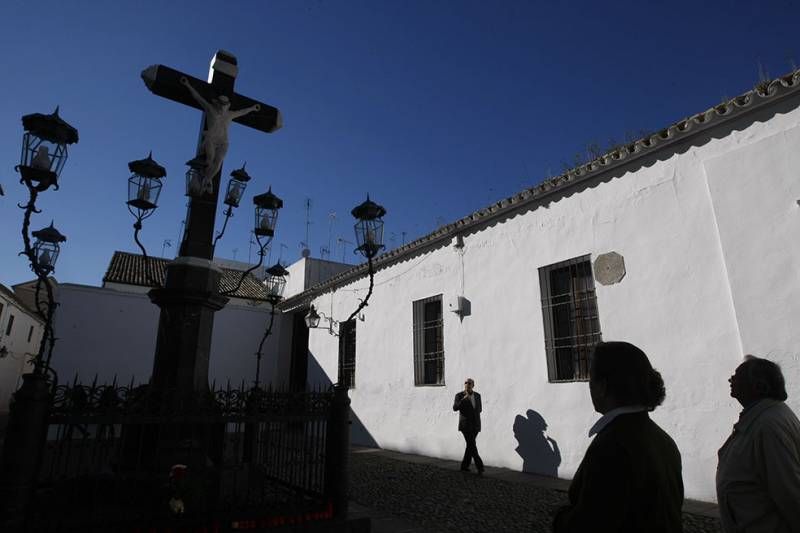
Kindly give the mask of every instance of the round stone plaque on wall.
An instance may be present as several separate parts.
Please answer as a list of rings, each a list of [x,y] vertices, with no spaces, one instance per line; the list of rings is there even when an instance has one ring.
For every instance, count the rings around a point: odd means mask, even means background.
[[[594,270],[595,280],[602,285],[610,285],[620,282],[626,274],[624,259],[621,255],[615,252],[608,253],[599,255],[594,262]]]

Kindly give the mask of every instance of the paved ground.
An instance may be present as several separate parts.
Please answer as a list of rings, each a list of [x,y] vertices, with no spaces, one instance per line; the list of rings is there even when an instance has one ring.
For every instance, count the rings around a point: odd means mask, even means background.
[[[351,516],[371,516],[374,533],[483,533],[550,532],[553,512],[567,501],[566,492],[570,482],[488,466],[484,477],[460,472],[456,462],[369,448],[354,448],[351,459]],[[720,532],[716,505],[687,501],[684,507],[685,533]]]

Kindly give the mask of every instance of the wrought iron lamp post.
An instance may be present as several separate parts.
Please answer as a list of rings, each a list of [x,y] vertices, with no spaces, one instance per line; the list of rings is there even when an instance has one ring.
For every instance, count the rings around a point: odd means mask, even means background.
[[[6,437],[0,460],[0,528],[15,530],[24,526],[26,509],[34,493],[47,431],[47,417],[50,394],[50,384],[47,379],[55,341],[52,324],[56,303],[48,276],[53,273],[61,245],[67,239],[52,224],[32,234],[35,241],[32,245],[29,233],[31,214],[40,212],[35,206],[38,195],[52,187],[57,190],[59,178],[68,156],[67,146],[78,142],[78,131],[59,117],[57,107],[53,114],[47,115],[37,113],[23,116],[22,120],[24,129],[20,162],[15,168],[29,192],[28,204],[18,206],[24,210],[22,229],[24,248],[20,255],[26,255],[37,278],[35,298],[35,306],[45,325],[37,354],[33,357],[34,369],[32,373],[24,374],[22,386],[16,391],[10,411]],[[43,309],[39,293],[43,284],[47,294],[47,309]]]
[[[255,387],[258,388],[260,383],[260,371],[263,346],[267,338],[271,333],[274,324],[275,306],[282,300],[286,282],[286,277],[290,274],[279,262],[266,270],[266,275],[264,280],[264,284],[267,291],[267,299],[271,306],[270,313],[270,319],[264,334],[260,342],[256,355],[257,361],[256,370]]]
[[[248,275],[260,267],[266,254],[266,249],[273,239],[275,227],[277,222],[278,212],[283,206],[283,202],[280,198],[273,194],[270,187],[267,192],[253,197],[253,202],[255,206],[255,226],[253,232],[256,236],[256,240],[259,246],[259,261],[253,266],[242,274],[235,288],[221,292],[224,295],[231,295],[237,292]],[[262,238],[266,240],[263,243]]]
[[[357,317],[361,310],[368,305],[368,301],[372,294],[374,286],[374,271],[373,258],[384,248],[383,241],[383,228],[384,224],[382,219],[386,212],[384,207],[370,200],[368,195],[366,201],[355,207],[350,213],[357,219],[354,227],[357,245],[354,253],[360,253],[367,259],[369,279],[369,288],[366,297],[362,300],[357,308],[348,318],[345,323]],[[308,328],[317,328],[321,318],[320,314],[312,305],[305,318],[305,322]],[[337,335],[333,328],[334,324],[341,323],[327,316],[323,317],[329,321],[329,334]]]
[[[230,173],[231,178],[228,183],[228,185],[223,203],[228,206],[224,214],[225,218],[222,229],[216,237],[214,241],[214,246],[216,246],[217,241],[223,237],[229,218],[233,215],[233,209],[238,207],[241,199],[243,196],[247,186],[247,182],[252,178],[245,170],[246,164]]]
[[[58,180],[68,157],[68,145],[78,143],[78,131],[61,118],[57,108],[51,115],[36,113],[22,116],[24,131],[20,162],[14,169],[21,175],[20,181],[29,189],[29,199],[26,205],[19,205],[25,212],[23,217],[22,234],[24,249],[20,255],[25,255],[29,260],[31,269],[37,276],[35,305],[39,314],[45,322],[45,326],[38,353],[34,360],[34,374],[43,375],[48,369],[55,341],[52,331],[52,320],[56,305],[52,288],[47,278],[54,270],[60,249],[59,244],[67,239],[56,230],[52,222],[48,228],[33,232],[36,241],[32,246],[29,231],[31,214],[40,212],[35,205],[39,193],[46,191],[51,187],[59,189]],[[47,310],[42,310],[39,295],[43,283],[47,294]],[[44,351],[48,350],[47,361],[44,360]]]
[[[132,174],[128,180],[128,199],[127,203],[129,211],[136,219],[134,226],[134,240],[141,250],[145,260],[145,273],[149,283],[154,286],[160,285],[151,274],[149,258],[145,249],[138,236],[142,228],[142,221],[152,215],[157,207],[158,200],[162,186],[161,180],[167,175],[165,169],[152,158],[152,151],[147,158],[129,162],[128,167]]]

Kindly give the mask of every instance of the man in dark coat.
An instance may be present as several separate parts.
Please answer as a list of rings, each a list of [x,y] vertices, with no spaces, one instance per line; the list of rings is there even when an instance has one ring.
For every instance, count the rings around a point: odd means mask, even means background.
[[[465,382],[465,389],[455,395],[453,410],[459,412],[459,420],[458,429],[463,435],[466,442],[466,447],[461,466],[461,471],[469,471],[470,463],[474,460],[479,475],[482,475],[484,471],[484,465],[478,453],[476,442],[476,438],[481,429],[480,414],[482,410],[481,395],[473,390],[474,386],[474,381],[469,377]]]
[[[671,437],[651,420],[647,413],[662,403],[665,393],[663,381],[643,352],[631,344],[622,342],[599,343],[595,349],[590,364],[590,391],[595,410],[603,415],[588,433],[595,435],[576,473],[569,490],[570,505],[560,510],[554,519],[553,530],[557,533],[603,532],[608,533],[681,533],[683,492],[680,452]]]

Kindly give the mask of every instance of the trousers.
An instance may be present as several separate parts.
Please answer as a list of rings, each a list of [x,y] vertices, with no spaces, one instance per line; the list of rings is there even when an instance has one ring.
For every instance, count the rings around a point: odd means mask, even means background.
[[[463,459],[461,465],[461,470],[467,470],[473,460],[478,471],[482,472],[484,468],[483,461],[479,455],[476,443],[477,432],[473,431],[461,431],[466,441],[466,447]]]

